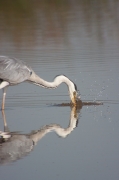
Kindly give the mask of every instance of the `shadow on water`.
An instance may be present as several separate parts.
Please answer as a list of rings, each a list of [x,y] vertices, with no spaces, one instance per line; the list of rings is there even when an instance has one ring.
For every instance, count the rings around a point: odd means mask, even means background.
[[[52,124],[46,125],[38,130],[33,131],[30,133],[26,134],[22,134],[18,132],[10,132],[6,121],[5,113],[3,110],[2,113],[4,125],[4,131],[0,131],[0,165],[8,164],[8,163],[17,161],[25,156],[26,156],[32,151],[34,147],[37,143],[39,141],[47,134],[50,132],[54,131],[57,135],[63,138],[67,137],[67,135],[68,135],[77,127],[79,114],[83,106],[88,105],[99,105],[99,103],[95,103],[87,102],[86,103],[81,101],[77,107],[72,107],[71,104],[67,103],[56,105],[57,106],[69,106],[71,107],[71,111],[69,124],[67,128],[63,128],[58,124]]]
[[[78,110],[79,110],[84,106],[94,106],[103,105],[103,102],[97,101],[92,101],[94,102],[90,101],[82,101],[79,99],[78,98],[77,103],[75,108]],[[65,106],[69,106],[72,107],[72,103],[62,103],[60,104],[54,104],[54,106],[63,106],[61,107]]]

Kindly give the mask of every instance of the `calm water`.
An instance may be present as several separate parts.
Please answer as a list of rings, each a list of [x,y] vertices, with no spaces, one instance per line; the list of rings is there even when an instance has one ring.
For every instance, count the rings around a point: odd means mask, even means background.
[[[70,102],[66,85],[62,84],[56,90],[49,90],[25,83],[9,88],[7,93],[5,114],[3,114],[8,124],[8,128],[13,136],[0,147],[0,177],[5,180],[12,179],[21,179],[30,180],[32,179],[73,180],[83,179],[98,180],[118,180],[119,178],[119,112],[119,24],[119,5],[118,1],[99,1],[95,5],[95,1],[89,1],[85,3],[81,1],[54,1],[50,2],[44,1],[32,3],[25,1],[16,1],[10,4],[1,3],[0,10],[0,54],[19,58],[27,62],[34,70],[38,75],[48,81],[52,81],[55,76],[59,74],[64,74],[75,82],[80,92],[82,102],[90,102],[92,103],[96,101],[103,102],[103,105],[88,105],[80,106],[77,110],[68,106],[56,106],[59,104]],[[2,112],[0,112],[0,131],[4,131],[4,126]],[[0,103],[2,100],[2,89],[0,92]]]

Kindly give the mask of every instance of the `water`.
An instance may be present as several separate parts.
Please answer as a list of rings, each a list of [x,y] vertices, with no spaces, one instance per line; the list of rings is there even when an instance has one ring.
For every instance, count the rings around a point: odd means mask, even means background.
[[[0,54],[16,57],[25,61],[31,66],[38,75],[48,81],[52,81],[55,76],[59,74],[64,74],[74,81],[78,87],[81,99],[84,103],[91,102],[104,102],[100,105],[81,105],[77,109],[73,109],[69,106],[62,106],[61,104],[67,105],[70,101],[67,88],[65,84],[60,85],[56,90],[49,90],[25,83],[9,88],[7,93],[5,114],[8,127],[12,137],[0,157],[0,173],[1,179],[51,179],[108,179],[113,180],[119,179],[119,174],[118,170],[119,162],[119,145],[118,141],[119,133],[118,129],[119,127],[119,74],[119,48],[118,5],[118,1],[109,1],[105,2],[101,1],[96,2],[72,1],[52,1],[52,3],[44,1],[40,3],[37,1],[33,4],[21,1],[19,5],[15,2],[10,4],[1,3],[0,12]],[[4,131],[2,112],[0,114],[0,131]],[[22,147],[18,152],[15,145],[21,145]],[[5,151],[9,151],[10,156],[4,155]],[[2,99],[2,89],[0,95],[0,103]],[[23,141],[18,141],[19,137]]]

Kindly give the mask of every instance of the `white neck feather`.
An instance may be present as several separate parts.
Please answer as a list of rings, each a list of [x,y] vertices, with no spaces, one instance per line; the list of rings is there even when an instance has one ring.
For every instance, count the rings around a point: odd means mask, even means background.
[[[67,85],[68,87],[71,100],[71,102],[73,97],[74,99],[74,97],[73,93],[76,92],[75,86],[74,83],[65,76],[64,75],[60,75],[55,78],[53,82],[48,82],[44,80],[37,75],[33,72],[29,79],[28,80],[35,84],[39,86],[41,86],[45,88],[56,88],[62,83],[68,84]]]

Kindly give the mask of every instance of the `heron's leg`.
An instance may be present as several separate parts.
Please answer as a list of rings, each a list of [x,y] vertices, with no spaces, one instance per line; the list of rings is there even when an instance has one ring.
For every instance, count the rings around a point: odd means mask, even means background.
[[[4,132],[9,132],[9,130],[7,124],[6,118],[4,110],[2,110],[2,114],[4,125]]]
[[[5,104],[6,93],[7,87],[4,87],[3,90],[3,96],[2,101],[2,105],[1,109],[4,110]]]

